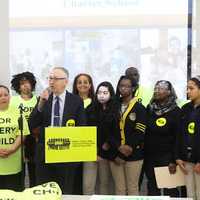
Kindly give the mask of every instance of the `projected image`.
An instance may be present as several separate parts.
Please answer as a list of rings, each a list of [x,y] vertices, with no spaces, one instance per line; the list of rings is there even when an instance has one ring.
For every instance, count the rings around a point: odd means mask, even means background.
[[[93,78],[95,86],[102,81],[111,81],[115,87],[119,78],[128,66],[137,66],[141,75],[140,81],[142,85],[149,87],[153,86],[156,81],[162,79],[170,80],[174,85],[177,91],[179,98],[183,99],[185,96],[186,72],[186,29],[181,29],[177,30],[169,29],[165,32],[155,29],[94,29],[83,29],[80,30],[46,31],[35,31],[18,32],[12,31],[10,35],[10,61],[11,73],[13,74],[28,70],[33,72],[38,78],[38,84],[37,91],[43,90],[47,85],[46,77],[49,71],[52,66],[64,66],[70,71],[70,78],[69,91],[71,87],[74,77],[79,73],[89,73]],[[168,39],[163,41],[164,37]]]
[[[48,72],[52,66],[64,66],[70,71],[70,78],[69,91],[71,87],[74,77],[79,73],[89,73],[93,78],[95,86],[102,81],[111,81],[115,87],[119,78],[128,66],[134,66],[138,68],[140,72],[140,83],[145,86],[151,88],[157,80],[164,79],[170,80],[174,85],[180,99],[185,98],[185,93],[187,70],[187,32],[188,0],[170,0],[166,1],[154,0],[122,0],[118,1],[114,0],[56,0],[58,1],[50,0],[32,0],[28,1],[24,0],[9,0],[9,13],[11,21],[10,42],[10,63],[11,75],[22,71],[31,70],[38,78],[38,92],[45,88],[47,84],[46,77]],[[196,63],[194,69],[199,69]]]
[[[30,71],[34,73],[37,78],[37,91],[43,90],[47,85],[46,77],[51,67],[56,65],[59,66],[64,66],[64,40],[62,40],[63,33],[59,31],[52,31],[48,32],[44,31],[27,31],[19,32],[21,31],[10,32],[10,64],[11,74],[15,74],[20,73],[23,71]]]

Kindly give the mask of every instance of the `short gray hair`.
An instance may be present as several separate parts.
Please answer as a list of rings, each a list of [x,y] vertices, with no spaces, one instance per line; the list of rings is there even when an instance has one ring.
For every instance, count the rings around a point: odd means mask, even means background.
[[[55,69],[62,70],[66,75],[68,79],[69,77],[69,73],[67,69],[63,67],[53,67],[53,69]]]

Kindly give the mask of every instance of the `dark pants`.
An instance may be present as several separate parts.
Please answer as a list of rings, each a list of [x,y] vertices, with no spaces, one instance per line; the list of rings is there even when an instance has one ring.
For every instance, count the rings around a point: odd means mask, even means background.
[[[181,193],[180,197],[187,197],[187,195],[186,186],[181,186],[180,189],[180,193]]]
[[[139,181],[138,185],[139,183],[139,191],[141,191],[142,183],[143,183],[144,173],[144,164],[143,162],[142,168],[140,174]]]
[[[36,162],[36,180],[37,184],[41,184],[46,183],[52,181],[56,182],[60,187],[62,191],[63,194],[73,194],[74,192],[74,184],[76,171],[77,167],[77,163],[62,163],[50,164],[46,164],[38,162],[37,164]]]
[[[168,166],[170,158],[170,156],[168,155],[161,155],[157,156],[153,155],[147,155],[149,156],[145,156],[144,166],[145,170],[145,173],[147,177],[147,183],[148,195],[153,196],[160,196],[161,194],[161,190],[157,187],[156,180],[154,172],[154,167]],[[179,197],[179,193],[177,188],[174,188],[170,189],[164,188],[164,195],[167,195],[171,197]]]
[[[36,154],[35,158],[36,170],[36,184],[41,184],[53,181],[57,183],[60,187],[62,191],[63,194],[74,194],[74,188],[76,171],[78,166],[78,163],[73,162],[65,163],[57,163],[45,164],[44,162],[45,158],[44,151],[44,145],[39,143],[36,146]]]
[[[74,191],[73,194],[78,195],[82,195],[83,193],[82,189],[83,185],[83,163],[81,162],[82,163],[78,163],[78,164],[75,174]]]
[[[24,176],[22,172],[19,173],[10,175],[0,175],[0,189],[8,189],[13,190],[19,192],[23,190],[24,188],[23,180],[23,176]]]
[[[33,187],[36,186],[36,176],[35,171],[36,171],[35,167],[35,163],[33,162],[27,162],[28,171],[29,181],[29,187]]]
[[[29,180],[29,187],[32,187],[36,185],[36,181],[35,168],[35,154],[36,142],[34,137],[32,136],[34,135],[28,135],[25,140],[24,147],[25,154],[25,158],[28,160],[27,164]]]

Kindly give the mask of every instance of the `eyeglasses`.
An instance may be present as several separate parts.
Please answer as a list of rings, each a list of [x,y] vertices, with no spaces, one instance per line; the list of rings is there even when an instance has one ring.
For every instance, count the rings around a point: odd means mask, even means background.
[[[50,81],[55,81],[62,80],[66,79],[66,77],[47,77],[47,80]]]
[[[122,89],[131,89],[133,87],[129,85],[119,85],[119,88]]]
[[[167,91],[170,90],[166,87],[157,87],[157,85],[154,89],[154,91]]]

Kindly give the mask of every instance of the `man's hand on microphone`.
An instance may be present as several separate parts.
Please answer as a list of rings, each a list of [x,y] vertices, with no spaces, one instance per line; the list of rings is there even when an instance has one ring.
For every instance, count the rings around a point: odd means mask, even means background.
[[[41,93],[38,105],[38,110],[41,111],[42,111],[42,109],[44,105],[44,103],[48,100],[50,93],[48,88],[46,89]]]

